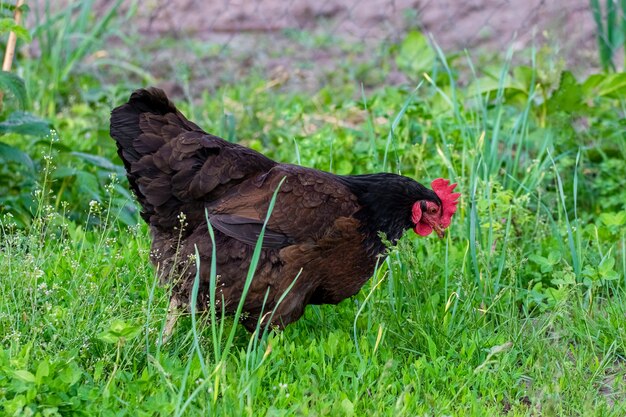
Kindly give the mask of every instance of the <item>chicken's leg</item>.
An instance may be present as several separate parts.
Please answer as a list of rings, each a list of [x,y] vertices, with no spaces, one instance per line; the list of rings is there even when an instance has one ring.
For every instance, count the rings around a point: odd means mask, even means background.
[[[180,300],[176,295],[172,295],[169,306],[165,325],[161,339],[161,345],[164,345],[170,338],[173,332],[174,327],[179,316],[180,315],[178,309],[182,304]]]

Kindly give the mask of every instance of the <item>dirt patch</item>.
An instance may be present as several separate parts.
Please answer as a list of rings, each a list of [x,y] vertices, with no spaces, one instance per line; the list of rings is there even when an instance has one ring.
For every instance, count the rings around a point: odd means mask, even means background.
[[[570,0],[566,2],[535,0],[356,0],[349,1],[329,0],[320,2],[312,0],[233,0],[206,2],[201,0],[146,1],[138,8],[138,25],[147,33],[175,33],[207,37],[217,34],[241,35],[246,33],[269,34],[288,29],[313,30],[321,26],[332,33],[359,41],[379,41],[400,36],[409,28],[419,28],[432,34],[433,38],[446,50],[486,46],[503,50],[511,45],[521,49],[536,41],[552,40],[566,55],[580,53],[582,49],[594,49],[594,24],[587,0]]]
[[[209,88],[232,81],[255,68],[260,68],[270,77],[285,71],[289,74],[289,84],[296,88],[314,89],[325,83],[339,64],[353,65],[356,69],[362,64],[377,65],[377,49],[380,45],[398,42],[410,29],[419,29],[430,36],[447,53],[468,49],[474,57],[484,51],[503,57],[508,49],[521,50],[531,45],[547,45],[570,66],[582,73],[591,71],[597,64],[595,28],[588,0],[571,0],[564,2],[541,0],[336,0],[224,0],[218,1],[190,0],[148,0],[139,3],[129,31],[138,31],[141,35],[138,48],[143,48],[151,55],[149,71],[162,80],[168,80],[180,88],[177,72],[183,64],[186,68],[188,81],[199,88]],[[181,47],[148,49],[156,37],[174,37],[182,41],[192,39],[205,45],[190,47],[181,43]],[[382,78],[368,74],[364,83],[383,84],[407,82],[403,75],[393,71]],[[108,0],[96,0],[96,14],[108,6]]]

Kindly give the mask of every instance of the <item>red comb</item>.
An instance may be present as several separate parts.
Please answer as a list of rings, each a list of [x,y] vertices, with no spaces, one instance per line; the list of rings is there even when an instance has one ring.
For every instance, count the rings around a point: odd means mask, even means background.
[[[458,199],[461,194],[459,193],[452,193],[457,184],[449,185],[449,181],[442,178],[439,178],[432,181],[431,185],[432,189],[437,195],[441,201],[443,211],[441,225],[444,229],[450,225],[452,216],[456,212],[457,208]]]

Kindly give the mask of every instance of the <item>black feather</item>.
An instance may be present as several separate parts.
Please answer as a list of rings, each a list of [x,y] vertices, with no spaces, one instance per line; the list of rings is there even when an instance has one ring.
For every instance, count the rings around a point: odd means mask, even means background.
[[[383,252],[385,248],[379,236],[379,232],[383,232],[391,243],[395,243],[402,235],[404,231],[414,226],[411,217],[413,204],[417,201],[426,200],[441,204],[440,200],[436,193],[410,178],[390,173],[371,174],[339,177],[356,196],[362,208],[354,216],[361,222],[361,232],[366,235],[365,244],[371,254],[378,254]]]

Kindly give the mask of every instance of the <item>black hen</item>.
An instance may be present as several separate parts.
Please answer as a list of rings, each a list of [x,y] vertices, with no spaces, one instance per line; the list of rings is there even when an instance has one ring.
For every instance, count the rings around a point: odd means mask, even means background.
[[[180,113],[161,90],[152,88],[134,91],[128,102],[112,111],[110,133],[117,143],[118,153],[125,165],[130,185],[142,208],[141,216],[150,226],[152,241],[151,261],[159,268],[161,280],[174,284],[172,305],[188,303],[196,272],[195,247],[200,255],[200,287],[197,307],[201,310],[207,309],[212,245],[207,226],[207,217],[215,230],[217,272],[219,276],[217,305],[229,314],[235,311],[241,297],[254,246],[261,231],[273,193],[282,182],[266,230],[259,262],[244,304],[244,325],[252,331],[260,319],[282,328],[300,318],[307,304],[337,303],[357,293],[373,272],[377,256],[385,251],[378,232],[383,232],[393,243],[409,228],[424,236],[436,231],[441,237],[455,211],[457,196],[445,180],[437,179],[432,184],[434,191],[409,178],[387,173],[353,176],[342,176],[299,166],[278,163],[250,149],[226,141],[203,131]],[[297,277],[296,281],[284,299],[279,300]]]

